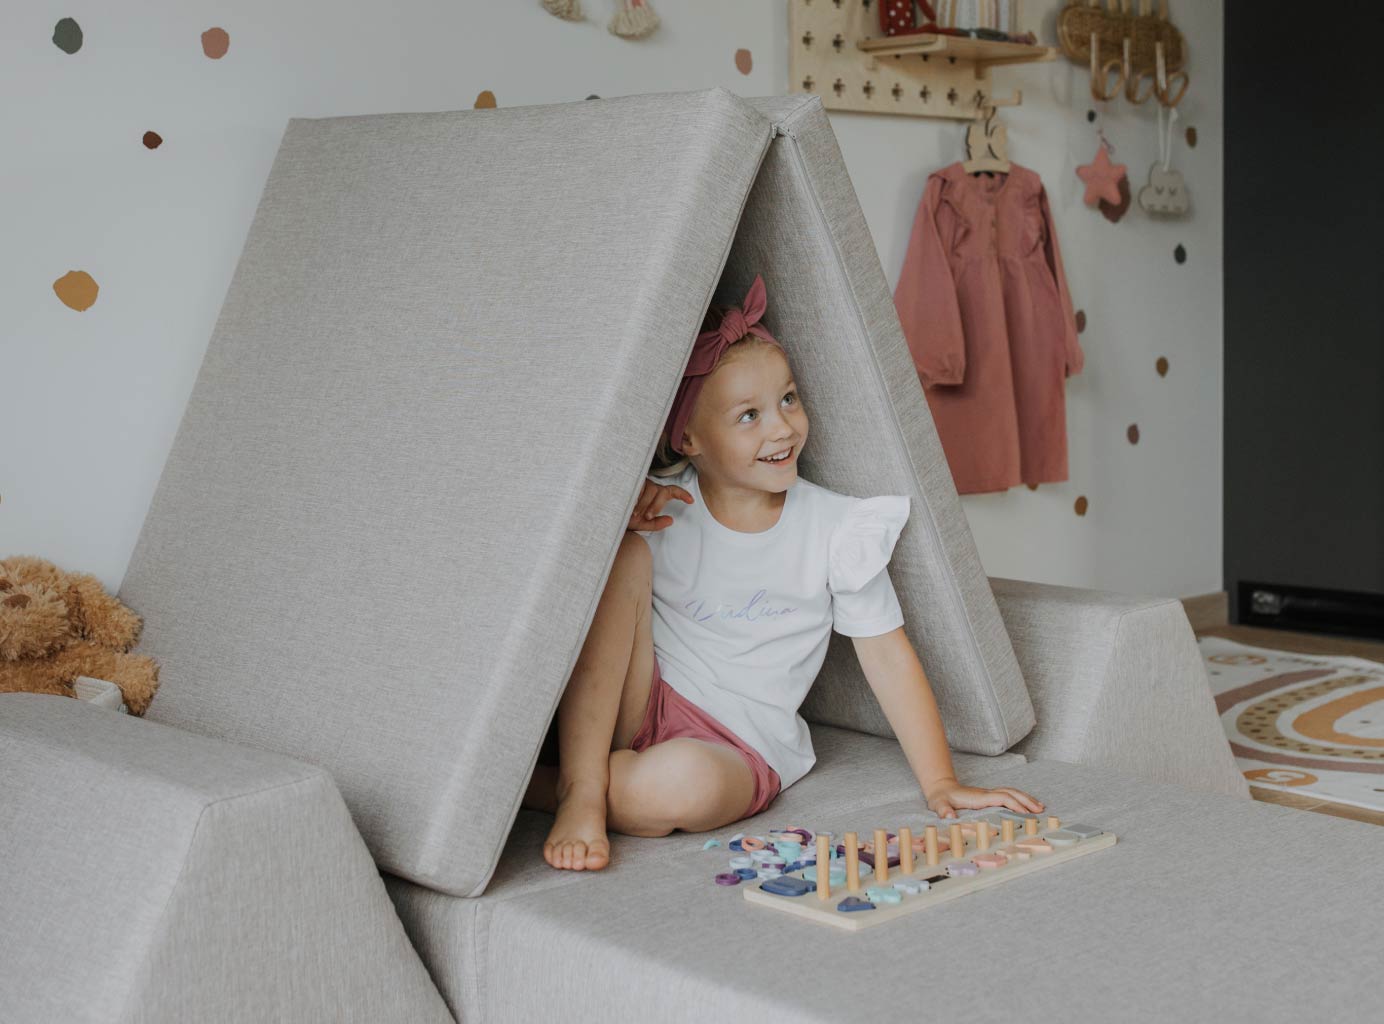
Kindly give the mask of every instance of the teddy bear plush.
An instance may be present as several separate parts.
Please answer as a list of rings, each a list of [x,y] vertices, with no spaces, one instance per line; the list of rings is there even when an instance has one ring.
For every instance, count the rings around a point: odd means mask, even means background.
[[[94,575],[65,572],[46,560],[27,556],[16,556],[0,560],[0,692],[34,692],[76,696],[72,683],[81,675],[110,681],[118,687],[131,714],[144,715],[158,687],[158,665],[151,657],[126,653],[136,642],[143,624],[139,616],[106,591]]]

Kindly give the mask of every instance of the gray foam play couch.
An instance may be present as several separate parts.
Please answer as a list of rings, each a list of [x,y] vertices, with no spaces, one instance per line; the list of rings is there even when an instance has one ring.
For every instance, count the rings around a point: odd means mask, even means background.
[[[144,721],[52,696],[0,698],[0,1021],[369,1021],[704,1020],[717,1011],[793,1022],[906,1011],[921,1019],[1008,1020],[1046,1006],[1072,1019],[1291,1019],[1301,1009],[1355,1019],[1371,997],[1357,958],[1380,941],[1380,914],[1359,897],[1377,878],[1381,841],[1372,827],[1251,802],[1223,737],[1194,638],[1179,602],[995,579],[983,574],[895,314],[888,285],[820,100],[802,96],[744,99],[717,89],[506,109],[290,120],[119,596],[146,617],[142,649],[162,662],[162,689]],[[976,785],[1015,785],[1041,797],[1052,813],[1118,833],[1114,849],[854,935],[756,907],[711,881],[726,851],[703,851],[703,836],[613,837],[613,864],[603,872],[558,872],[540,854],[551,819],[519,803],[580,647],[707,304],[741,296],[757,272],[769,288],[768,326],[786,343],[814,429],[801,474],[839,492],[912,495],[914,510],[890,564],[911,637],[937,695],[960,779]],[[730,831],[797,825],[840,832],[934,821],[844,638],[837,636],[806,706],[819,763],[768,811]]]

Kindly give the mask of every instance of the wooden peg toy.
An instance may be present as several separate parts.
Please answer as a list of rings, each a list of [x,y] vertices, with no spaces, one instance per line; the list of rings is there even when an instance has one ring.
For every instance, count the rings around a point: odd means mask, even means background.
[[[1039,831],[1039,820],[1035,817],[1026,817],[1024,824],[1025,836],[1036,836]]]
[[[765,870],[760,884],[738,885],[744,900],[851,932],[873,927],[985,888],[1109,848],[1118,837],[1099,828],[1077,825],[1019,838],[1012,844],[1001,844],[1000,839],[1020,835],[1019,823],[1036,828],[1047,815],[1030,817],[1007,813],[963,820],[958,817],[926,823],[915,841],[913,829],[898,827],[899,855],[891,864],[891,841],[888,829],[867,829],[864,842],[858,832],[811,832],[804,846],[809,859],[815,854],[816,866],[794,865],[793,870]],[[753,857],[732,857],[733,872],[716,874],[717,885],[734,885],[752,872],[733,866]],[[861,877],[861,862],[874,853],[875,877]],[[844,853],[845,871],[832,878],[832,856]],[[779,838],[786,848],[794,844],[787,830]],[[941,853],[949,851],[944,869],[936,866]],[[925,855],[931,865],[924,871],[917,862]],[[966,824],[974,837],[967,849]],[[952,830],[950,847],[945,828]]]
[[[872,850],[873,855],[876,881],[882,884],[887,882],[889,869],[888,840],[886,830],[876,828],[874,832],[874,842]]]
[[[830,860],[831,853],[830,840],[831,836],[819,832],[816,836],[817,870],[816,884],[819,900],[825,901],[830,899],[831,895],[830,882],[829,878],[831,865]]]
[[[1013,842],[1015,838],[1015,824],[1013,819],[1005,818],[1001,826],[1001,839],[1003,843],[1008,844]]]
[[[1049,816],[1047,819],[1047,829],[1054,832],[1060,828],[1060,819],[1056,816]]]

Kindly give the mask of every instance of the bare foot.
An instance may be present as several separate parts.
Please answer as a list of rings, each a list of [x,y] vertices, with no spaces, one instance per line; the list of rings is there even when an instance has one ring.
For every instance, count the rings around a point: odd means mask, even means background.
[[[555,868],[577,870],[598,870],[607,866],[610,859],[609,841],[606,832],[606,794],[593,788],[573,787],[564,798],[559,800],[555,822],[544,845],[544,858]]]

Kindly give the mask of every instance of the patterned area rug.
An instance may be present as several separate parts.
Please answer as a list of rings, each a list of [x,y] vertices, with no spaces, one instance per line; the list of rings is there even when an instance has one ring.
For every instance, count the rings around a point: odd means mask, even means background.
[[[1220,637],[1198,637],[1221,719],[1242,772],[1252,785],[1384,811],[1384,663],[1346,656],[1315,656],[1249,646]]]

